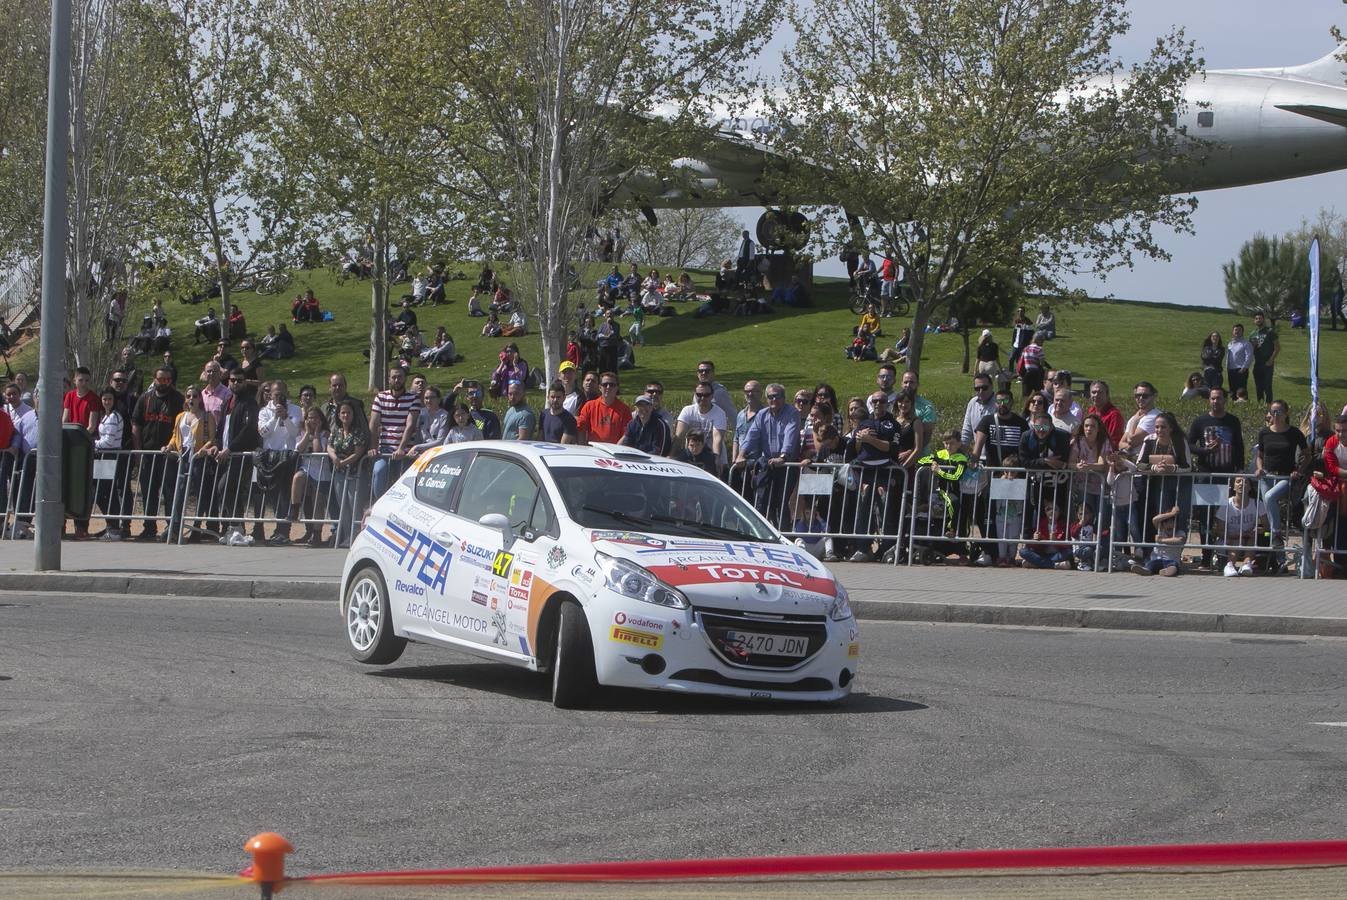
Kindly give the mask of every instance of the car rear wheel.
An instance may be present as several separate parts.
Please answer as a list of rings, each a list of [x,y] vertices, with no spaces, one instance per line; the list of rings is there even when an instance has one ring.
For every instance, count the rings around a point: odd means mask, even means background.
[[[406,646],[406,639],[394,635],[386,586],[376,568],[368,566],[356,572],[348,585],[343,598],[343,610],[349,649],[359,662],[375,665],[392,663],[399,658]]]
[[[557,708],[583,708],[589,704],[598,686],[595,671],[593,646],[586,619],[580,604],[567,599],[560,605],[553,669],[552,701]]]

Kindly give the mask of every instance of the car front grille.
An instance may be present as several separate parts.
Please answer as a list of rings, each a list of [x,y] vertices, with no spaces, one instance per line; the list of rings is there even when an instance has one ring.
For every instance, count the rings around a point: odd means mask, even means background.
[[[711,670],[697,669],[683,669],[670,676],[671,681],[683,681],[777,693],[810,693],[831,691],[835,685],[824,677],[808,677],[791,682],[784,683],[761,681],[739,678],[732,678]]]
[[[772,616],[717,609],[697,609],[696,619],[706,640],[717,657],[729,665],[741,668],[775,670],[790,670],[805,664],[823,648],[827,639],[826,616]],[[803,651],[782,655],[758,652],[734,636],[742,633],[769,636],[776,642],[784,638],[801,638],[805,645]]]

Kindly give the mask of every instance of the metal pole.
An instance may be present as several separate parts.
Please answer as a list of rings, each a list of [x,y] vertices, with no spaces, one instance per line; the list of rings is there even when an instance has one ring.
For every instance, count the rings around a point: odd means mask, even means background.
[[[61,538],[64,527],[64,512],[61,495],[61,415],[63,395],[66,309],[67,165],[69,138],[69,96],[71,21],[71,0],[52,0],[46,161],[38,392],[39,416],[36,508],[35,571],[61,569]]]

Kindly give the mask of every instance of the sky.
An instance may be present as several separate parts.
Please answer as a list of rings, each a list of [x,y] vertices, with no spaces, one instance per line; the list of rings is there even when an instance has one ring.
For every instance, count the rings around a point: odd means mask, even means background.
[[[1320,207],[1335,207],[1347,214],[1347,171],[1258,185],[1197,193],[1198,208],[1193,217],[1194,235],[1159,232],[1161,244],[1172,256],[1170,262],[1137,258],[1132,269],[1117,269],[1104,278],[1080,276],[1068,280],[1069,286],[1086,290],[1092,296],[1225,307],[1221,265],[1235,257],[1241,245],[1256,233],[1281,234],[1298,227],[1304,219],[1314,220]],[[1133,27],[1114,50],[1126,63],[1142,58],[1159,35],[1181,26],[1210,69],[1292,66],[1317,60],[1335,49],[1329,28],[1336,23],[1347,29],[1347,6],[1340,0],[1133,0],[1128,5]],[[734,210],[750,229],[760,210]],[[828,263],[815,269],[821,274],[841,274],[840,264]]]
[[[1303,219],[1314,219],[1320,207],[1335,207],[1347,213],[1347,171],[1271,183],[1198,193],[1193,235],[1171,235],[1161,242],[1172,257],[1170,262],[1143,260],[1104,279],[1076,278],[1071,286],[1086,289],[1091,295],[1225,307],[1221,265],[1235,257],[1241,245],[1258,231],[1276,235],[1297,228]],[[1279,67],[1311,62],[1334,50],[1329,28],[1336,23],[1347,29],[1347,7],[1339,0],[1133,0],[1129,5],[1132,23],[1128,44],[1117,47],[1124,60],[1142,55],[1155,36],[1179,25],[1196,44],[1209,69]]]

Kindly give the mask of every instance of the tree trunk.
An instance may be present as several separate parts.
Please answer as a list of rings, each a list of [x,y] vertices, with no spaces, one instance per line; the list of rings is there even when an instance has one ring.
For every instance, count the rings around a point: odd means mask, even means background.
[[[368,388],[371,392],[383,390],[388,361],[387,352],[387,293],[388,201],[380,201],[376,208],[373,228],[374,238],[374,268],[372,282],[371,321]]]
[[[224,325],[223,337],[229,337],[229,318],[232,312],[232,306],[231,297],[232,293],[231,276],[224,250],[218,218],[215,210],[212,196],[208,219],[216,265],[216,271],[221,293],[220,299],[222,310],[222,318]]]
[[[917,299],[914,305],[914,311],[908,348],[908,370],[920,375],[920,366],[927,324],[930,320],[932,311],[932,303],[923,299]]]
[[[960,319],[960,331],[962,338],[963,349],[961,371],[965,375],[969,373],[970,369],[970,330],[967,322],[962,316]]]
[[[568,124],[564,119],[565,95],[568,89],[566,64],[569,50],[570,4],[563,1],[557,10],[558,20],[553,39],[557,41],[554,80],[549,101],[544,109],[545,126],[549,139],[548,156],[544,164],[544,183],[539,185],[539,202],[544,203],[543,218],[545,247],[542,254],[543,270],[539,294],[546,304],[545,311],[540,304],[539,322],[544,354],[544,387],[559,366],[564,348],[562,342],[567,316],[568,265],[570,253],[569,222],[562,209],[562,193],[568,189],[563,168]]]

